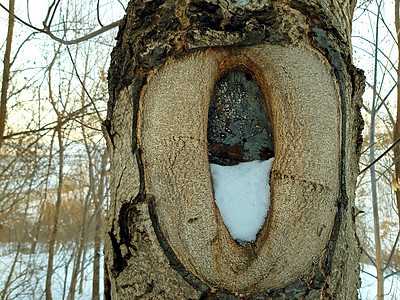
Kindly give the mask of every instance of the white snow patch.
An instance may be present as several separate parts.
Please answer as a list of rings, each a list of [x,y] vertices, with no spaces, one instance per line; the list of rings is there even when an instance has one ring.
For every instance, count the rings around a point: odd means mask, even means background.
[[[256,235],[263,225],[270,205],[270,188],[269,183],[270,171],[272,167],[273,158],[265,161],[256,161],[240,163],[234,166],[222,166],[214,164],[210,164],[211,173],[212,175],[215,200],[224,222],[233,238],[239,241],[252,242],[256,240]]]

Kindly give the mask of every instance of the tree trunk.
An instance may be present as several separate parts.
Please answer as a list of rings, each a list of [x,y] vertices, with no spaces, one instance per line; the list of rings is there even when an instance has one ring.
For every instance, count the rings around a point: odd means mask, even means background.
[[[46,300],[52,300],[51,286],[52,276],[54,271],[53,267],[54,261],[55,247],[57,239],[58,228],[59,222],[60,209],[62,200],[63,172],[64,156],[64,150],[61,118],[58,115],[57,127],[56,129],[58,138],[59,152],[59,165],[57,193],[57,197],[55,207],[54,219],[53,228],[49,242],[49,248],[48,265],[46,279],[46,287],[45,291],[46,295]]]
[[[396,144],[398,145],[393,148],[394,154],[394,158],[395,170],[394,179],[396,190],[395,190],[397,206],[399,221],[399,227],[400,225],[400,187],[399,189],[400,183],[400,144]],[[394,126],[393,134],[394,142],[396,142],[400,137],[400,85],[397,85],[397,107],[396,122]],[[399,0],[395,0],[395,21],[396,33],[398,44],[397,42],[398,50],[398,56],[400,59],[400,20],[399,11],[400,9],[399,4],[400,6]],[[398,78],[400,78],[400,60],[398,60],[397,73]]]
[[[64,147],[63,140],[62,115],[59,111],[56,106],[51,88],[51,70],[54,63],[56,59],[54,59],[48,68],[48,78],[49,94],[49,98],[54,110],[57,115],[57,125],[55,129],[55,134],[57,134],[59,150],[58,173],[57,198],[56,199],[53,226],[49,243],[49,250],[48,261],[45,290],[46,300],[52,300],[52,294],[51,289],[53,272],[54,256],[56,251],[55,246],[56,246],[60,211],[62,199],[62,191],[64,180],[64,174],[63,176],[64,168]],[[58,55],[56,52],[55,57]]]
[[[81,279],[83,275],[83,269],[81,268],[82,260],[84,263],[84,254],[86,246],[85,247],[86,241],[86,218],[88,213],[89,201],[91,194],[89,193],[86,197],[84,210],[82,216],[82,222],[81,229],[75,243],[76,250],[75,254],[74,263],[68,295],[68,300],[75,300],[76,286],[77,282],[79,273],[81,273]]]
[[[105,190],[106,173],[106,169],[108,161],[107,151],[103,152],[100,173],[100,178],[97,191],[97,199],[95,202],[95,209],[94,214],[95,222],[94,245],[94,254],[93,271],[92,300],[100,299],[99,289],[100,287],[100,256],[102,237],[102,230],[101,232],[102,224],[102,214],[103,210],[102,208],[104,200]]]
[[[347,1],[243,1],[218,3],[195,0],[130,2],[120,29],[109,72],[109,92],[108,117],[104,127],[111,164],[111,208],[105,241],[105,299],[224,299],[309,298],[356,299],[359,285],[359,249],[355,229],[354,201],[362,125],[360,109],[364,77],[352,64],[350,39],[352,13],[355,4]],[[223,157],[217,158],[230,164],[274,155],[270,180],[271,204],[265,221],[254,242],[238,243],[230,235],[215,204],[209,161],[213,161],[214,149],[223,150]],[[210,104],[220,77],[232,71],[245,74],[226,77],[252,81],[262,92],[253,92],[265,102],[266,111],[264,123],[269,120],[274,143],[272,150],[265,147],[245,149],[244,131],[252,129],[230,130],[232,124],[248,118],[258,127],[253,111],[241,116],[236,104],[228,107],[224,112],[231,120],[218,128],[224,138],[217,142],[206,134],[214,114],[214,104]],[[233,138],[241,137],[240,144],[229,144],[224,134],[229,132]],[[247,152],[257,152],[256,157],[248,158]],[[244,96],[251,90],[244,82]]]
[[[9,18],[7,38],[6,49],[3,62],[4,66],[3,68],[2,85],[0,103],[0,147],[1,149],[5,129],[6,117],[6,112],[9,80],[10,75],[10,71],[11,65],[10,60],[14,23],[14,15],[15,0],[9,0]]]

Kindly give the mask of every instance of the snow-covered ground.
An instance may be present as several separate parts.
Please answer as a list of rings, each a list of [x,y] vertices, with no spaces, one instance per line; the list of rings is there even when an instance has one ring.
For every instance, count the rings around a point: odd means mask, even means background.
[[[36,253],[32,255],[25,253],[21,253],[18,258],[11,284],[8,290],[8,299],[19,299],[24,300],[45,299],[45,287],[47,270],[48,254],[38,245]],[[71,259],[72,253],[71,249],[61,249],[57,251],[54,261],[55,270],[52,279],[52,295],[55,300],[67,299],[74,261]],[[82,289],[82,294],[78,292],[80,280],[80,276],[77,281],[75,299],[79,300],[92,299],[93,261],[93,248],[87,250],[86,257],[86,262],[83,276]],[[0,245],[0,294],[1,294],[10,271],[16,253],[10,249],[10,245]],[[103,299],[103,256],[101,255],[100,291],[101,299]]]
[[[32,300],[45,298],[45,286],[48,254],[44,252],[38,251],[33,256],[25,253],[20,254],[13,277],[13,281],[8,292],[8,299]],[[57,253],[55,259],[55,271],[52,282],[52,291],[53,299],[58,300],[62,300],[67,298],[73,265],[73,260],[71,260],[71,250],[61,249]],[[93,262],[93,248],[88,250],[86,257],[85,271],[83,276],[82,293],[76,292],[76,299],[79,300],[91,299],[92,296]],[[8,245],[0,245],[0,295],[2,291],[16,253],[12,252]],[[359,295],[362,300],[371,300],[376,299],[376,279],[365,272],[361,272],[362,287],[359,290]],[[400,300],[400,276],[396,275],[385,280],[385,300]],[[103,257],[101,257],[100,299],[103,299]],[[375,268],[369,265],[365,265],[361,268],[370,274],[376,275]],[[79,279],[78,277],[77,290],[79,286]],[[66,269],[68,271],[66,276]]]

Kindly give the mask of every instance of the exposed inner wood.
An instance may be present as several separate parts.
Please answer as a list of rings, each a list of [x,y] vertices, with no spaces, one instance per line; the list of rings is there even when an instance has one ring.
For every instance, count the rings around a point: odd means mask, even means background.
[[[313,266],[319,262],[329,239],[335,215],[339,189],[341,124],[340,115],[340,103],[336,82],[325,59],[307,45],[288,47],[261,45],[234,50],[216,49],[198,53],[177,61],[171,61],[150,76],[145,90],[140,101],[138,127],[138,145],[142,149],[146,194],[154,199],[155,210],[164,236],[184,267],[210,286],[234,292],[254,292],[283,287],[300,278],[313,277]],[[260,85],[268,109],[274,141],[275,160],[271,173],[271,205],[266,222],[258,235],[257,241],[243,248],[232,239],[223,222],[213,198],[212,182],[209,167],[207,133],[209,103],[217,80],[230,69],[250,70]]]

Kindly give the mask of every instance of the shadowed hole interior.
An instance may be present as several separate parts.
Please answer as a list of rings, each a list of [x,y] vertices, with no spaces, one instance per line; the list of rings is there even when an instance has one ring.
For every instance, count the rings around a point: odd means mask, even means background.
[[[247,162],[255,160],[266,160],[274,156],[274,145],[271,127],[263,94],[257,81],[251,74],[233,70],[222,76],[216,84],[213,91],[209,108],[207,133],[209,157],[210,162],[221,165],[233,165],[243,162]]]
[[[214,198],[225,224],[233,238],[243,246],[256,240],[256,235],[263,225],[269,208],[270,199],[269,176],[272,165],[274,153],[274,144],[271,127],[263,94],[257,81],[251,74],[235,70],[222,76],[216,84],[214,88],[210,103],[207,133],[210,168],[213,180]]]

